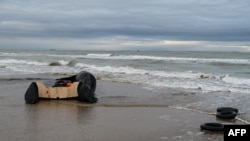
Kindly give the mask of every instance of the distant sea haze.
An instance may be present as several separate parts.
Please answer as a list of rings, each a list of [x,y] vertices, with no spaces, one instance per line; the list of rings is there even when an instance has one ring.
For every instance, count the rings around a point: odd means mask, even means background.
[[[0,51],[0,77],[5,78],[9,76],[17,75],[22,76],[47,74],[51,75],[58,74],[73,74],[83,70],[92,72],[98,79],[110,81],[131,83],[136,84],[142,84],[149,87],[166,87],[193,90],[204,92],[220,91],[225,92],[248,93],[250,92],[250,53],[230,52],[169,52],[137,51],[62,51],[58,50],[40,51],[17,51]]]

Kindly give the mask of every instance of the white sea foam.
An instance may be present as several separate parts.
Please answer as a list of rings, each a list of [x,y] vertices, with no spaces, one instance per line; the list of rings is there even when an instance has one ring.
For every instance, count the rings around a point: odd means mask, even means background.
[[[157,56],[149,55],[126,55],[107,53],[73,54],[65,54],[39,53],[41,52],[33,53],[28,53],[24,52],[16,54],[5,54],[0,51],[0,66],[0,70],[2,74],[9,73],[9,74],[50,73],[77,73],[83,70],[89,71],[95,74],[100,78],[104,80],[108,80],[122,82],[136,83],[143,84],[150,87],[165,87],[178,88],[193,89],[203,91],[220,91],[243,92],[250,92],[250,81],[249,77],[243,77],[247,76],[248,64],[250,64],[248,59],[233,59],[211,58],[200,58],[194,55],[194,58],[180,57]],[[52,62],[57,62],[61,65],[55,66],[48,66]],[[70,60],[75,60],[75,65],[68,66]],[[219,67],[225,63],[229,71]],[[240,67],[240,71],[235,64],[245,64]],[[154,60],[158,60],[156,64]],[[235,73],[237,68],[237,74]]]
[[[18,54],[16,53],[12,53],[0,52],[0,56],[14,56]]]
[[[250,60],[248,59],[235,59],[217,58],[203,58],[185,57],[163,57],[159,56],[141,55],[115,55],[107,53],[99,53],[101,54],[93,53],[88,53],[90,54],[82,55],[68,55],[50,54],[45,54],[47,55],[41,54],[26,54],[28,56],[46,56],[50,57],[67,58],[77,58],[96,59],[103,59],[108,60],[106,59],[115,60],[155,60],[162,61],[181,62],[192,62],[211,63],[220,63],[239,64],[250,64]],[[5,54],[9,54],[11,53],[7,53]],[[21,54],[24,55],[26,55],[25,54]]]
[[[250,60],[248,59],[237,59],[217,58],[205,58],[185,57],[170,57],[160,56],[140,55],[114,55],[110,53],[90,53],[85,55],[73,54],[72,55],[66,54],[61,55],[59,54],[35,54],[37,53],[29,54],[30,53],[24,54],[10,53],[0,52],[0,55],[4,55],[8,56],[12,55],[17,56],[15,55],[26,56],[46,56],[50,57],[67,58],[77,58],[96,59],[101,59],[108,60],[106,59],[115,60],[149,60],[166,61],[177,62],[181,62],[206,63],[220,63],[239,64],[244,64],[248,65],[250,64]]]
[[[231,77],[228,75],[226,75],[222,80],[227,83],[229,83],[235,86],[239,86],[237,87],[244,86],[250,86],[250,79],[242,78]]]
[[[111,59],[128,60],[152,60],[165,61],[182,62],[195,62],[212,63],[222,63],[239,64],[250,64],[250,60],[248,59],[231,59],[213,58],[191,58],[173,57],[161,57],[155,56],[137,55],[121,55],[103,54],[87,54],[86,56],[84,55],[80,57],[86,58],[90,58],[107,59]]]
[[[179,88],[192,89],[196,89],[196,90],[200,89],[204,91],[221,91],[244,92],[250,92],[250,79],[246,79],[233,77],[227,75],[223,76],[216,75],[199,72],[186,71],[180,72],[172,71],[174,72],[168,71],[150,70],[136,69],[128,66],[124,67],[104,66],[79,63],[76,64],[75,67],[67,67],[68,61],[63,60],[57,61],[65,66],[57,66],[53,67],[47,66],[47,63],[42,63],[34,61],[14,60],[8,60],[6,61],[0,60],[0,65],[7,65],[6,68],[12,71],[22,73],[76,73],[82,70],[87,70],[99,74],[110,74],[108,75],[103,75],[101,79],[108,80],[113,80],[123,82],[138,83],[147,85],[151,86],[164,87]],[[17,65],[8,65],[9,64],[19,64]],[[35,66],[37,67],[30,67]]]
[[[99,58],[106,57],[111,57],[113,55],[111,54],[87,54],[87,56],[94,57],[99,57],[97,58],[101,57]]]
[[[162,71],[148,70],[136,69],[129,67],[120,67],[104,66],[100,66],[90,65],[78,63],[76,67],[88,68],[96,72],[107,74],[111,75],[105,75],[105,80],[112,80],[124,82],[137,83],[161,87],[183,88],[190,89],[200,89],[204,91],[219,91],[246,92],[250,92],[250,79],[243,79],[239,78],[231,77],[227,75],[218,75],[210,74],[199,72],[197,73],[189,71],[183,72],[170,72]]]
[[[62,65],[68,65],[69,63],[69,61],[61,60],[57,62],[60,63]]]
[[[197,73],[190,71],[181,72],[171,71],[166,72],[166,71],[147,70],[141,69],[137,69],[127,66],[122,67],[104,66],[89,65],[87,64],[78,63],[77,62],[76,67],[89,68],[90,68],[99,72],[119,73],[129,74],[140,75],[149,75],[162,78],[183,78],[198,79],[202,79],[209,78],[214,79],[218,79],[221,77],[212,74],[202,73]]]
[[[10,59],[3,59],[5,60],[0,60],[0,64],[3,65],[13,65],[18,64],[18,65],[22,64],[31,65],[47,65],[47,63],[40,62],[34,61],[24,60]]]

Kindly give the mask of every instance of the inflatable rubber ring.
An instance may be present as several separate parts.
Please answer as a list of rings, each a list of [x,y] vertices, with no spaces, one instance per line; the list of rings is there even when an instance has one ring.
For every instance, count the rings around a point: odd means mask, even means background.
[[[217,112],[229,111],[233,111],[237,113],[240,111],[236,108],[228,107],[219,107],[221,108],[217,108]]]
[[[83,71],[79,73],[75,76],[75,80],[79,82],[81,82],[89,86],[90,86],[92,94],[93,93],[94,93],[96,89],[96,79],[93,74],[90,73],[86,71]]]
[[[85,84],[81,82],[80,82],[78,86],[78,99],[81,101],[91,103],[96,103],[98,100],[95,95],[96,94],[92,92],[90,86]]]
[[[237,115],[238,114],[234,111],[224,111],[220,112],[217,112],[216,117],[224,119],[234,119]]]
[[[200,128],[203,130],[212,131],[224,131],[224,125],[220,123],[203,123],[205,124],[201,124]]]
[[[36,83],[34,82],[32,82],[26,91],[24,98],[25,98],[25,102],[28,104],[34,104],[38,102],[39,100],[38,88]]]

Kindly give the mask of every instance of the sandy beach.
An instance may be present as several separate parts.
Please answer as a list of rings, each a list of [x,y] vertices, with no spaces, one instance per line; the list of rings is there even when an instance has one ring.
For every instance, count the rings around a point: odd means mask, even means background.
[[[246,94],[220,93],[201,93],[189,92],[173,89],[155,89],[145,86],[126,83],[121,83],[102,81],[98,80],[96,94],[100,101],[95,104],[88,104],[82,103],[76,100],[42,100],[38,103],[33,105],[26,104],[24,101],[24,93],[32,80],[1,80],[0,89],[1,87],[0,100],[0,140],[17,141],[25,141],[29,140],[44,141],[54,141],[71,140],[78,141],[82,140],[89,141],[108,141],[112,140],[129,141],[135,140],[148,141],[223,141],[223,133],[204,132],[200,130],[200,124],[207,122],[217,122],[231,124],[245,124],[250,120],[249,104],[248,100],[250,96]],[[228,121],[217,119],[214,114],[217,108],[223,106],[230,106],[238,108],[242,114],[238,115],[238,119],[232,121]]]

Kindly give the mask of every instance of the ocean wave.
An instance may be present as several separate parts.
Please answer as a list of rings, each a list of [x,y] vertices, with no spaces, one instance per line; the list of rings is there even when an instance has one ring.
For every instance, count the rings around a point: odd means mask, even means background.
[[[242,78],[232,77],[228,75],[226,75],[226,76],[221,79],[224,81],[224,82],[232,84],[233,86],[242,87],[246,86],[250,87],[250,79]]]
[[[35,61],[24,60],[10,59],[2,59],[4,60],[0,60],[0,65],[5,65],[16,64],[21,65],[19,64],[33,65],[46,65],[46,63]]]
[[[250,61],[247,59],[228,59],[212,58],[187,58],[171,57],[160,57],[144,56],[134,56],[131,58],[136,59],[143,59],[160,60],[176,62],[191,62],[200,63],[198,62],[203,63],[220,63],[237,64],[250,64]]]
[[[90,65],[78,63],[76,66],[80,68],[83,68],[91,70],[101,75],[101,79],[114,81],[119,82],[136,83],[160,87],[182,88],[189,89],[193,89],[205,91],[211,91],[234,92],[250,92],[250,79],[246,79],[234,77],[232,77],[226,74],[217,75],[209,73],[197,72],[188,71],[182,72],[174,72],[169,71],[169,72],[164,71],[150,70],[137,69],[129,67],[123,67],[101,66]]]
[[[91,57],[96,57],[100,58],[105,57],[110,57],[114,55],[110,54],[95,54],[92,53],[85,55]]]
[[[6,53],[8,52],[0,52],[0,56],[16,56],[18,54],[16,52]]]
[[[75,66],[77,62],[75,60],[71,60],[67,61],[63,60],[48,62],[41,62],[35,61],[25,60],[9,59],[2,59],[4,60],[0,60],[0,66],[1,68],[4,67],[11,65],[22,65],[20,64],[27,65],[42,66],[71,66],[71,67]]]
[[[61,61],[56,61],[50,62],[49,61],[48,66],[69,66],[74,67],[75,66],[77,62],[74,60],[67,61],[63,60],[59,60]]]
[[[17,59],[4,59],[0,60],[0,67],[2,72],[6,72],[14,74],[39,74],[43,73],[54,74],[72,74],[77,73],[84,70],[89,71],[97,75],[97,77],[104,80],[108,80],[120,82],[126,82],[134,84],[142,84],[150,86],[178,88],[193,89],[205,91],[213,91],[250,92],[250,79],[227,75],[226,72],[217,72],[205,73],[198,70],[189,71],[186,69],[173,69],[161,70],[158,66],[161,65],[162,61],[181,62],[185,63],[189,66],[190,62],[197,63],[211,63],[218,62],[236,64],[250,64],[248,59],[230,59],[208,58],[162,57],[151,56],[141,55],[124,55],[102,54],[92,54],[80,55],[76,56],[72,55],[62,55],[44,54],[41,59],[43,62],[33,60]],[[117,59],[116,63],[111,64],[105,63],[99,63],[100,61],[95,61],[100,65],[94,64],[90,60],[86,61],[79,59],[74,59],[78,57],[82,58],[95,59]],[[135,65],[122,66],[119,64],[120,60],[133,60],[125,63],[125,65],[130,64],[132,61]],[[155,67],[152,65],[155,61],[160,62],[157,67]],[[150,67],[139,66],[143,63],[147,63]],[[49,65],[54,62],[58,63],[54,67]],[[46,56],[54,56],[47,59]],[[139,61],[133,61],[135,60],[141,60]]]
[[[226,75],[215,75],[208,73],[197,72],[187,71],[182,72],[172,71],[163,71],[153,70],[137,69],[127,66],[120,67],[108,66],[103,66],[91,65],[79,63],[77,63],[76,66],[78,68],[88,68],[95,71],[100,72],[105,72],[115,74],[124,74],[143,75],[150,75],[155,77],[164,78],[179,78],[186,79],[184,78],[191,79],[221,79]]]
[[[184,71],[180,72],[176,71],[170,71],[148,70],[135,68],[128,66],[115,66],[103,65],[105,66],[88,64],[78,63],[74,60],[62,60],[50,62],[46,62],[30,61],[26,60],[8,59],[3,59],[5,60],[0,60],[0,67],[4,69],[5,68],[9,68],[11,67],[12,69],[16,67],[17,64],[19,68],[21,64],[25,68],[33,70],[32,64],[34,66],[43,66],[45,67],[41,69],[47,70],[51,70],[45,66],[58,66],[58,70],[70,67],[74,70],[88,69],[91,70],[98,72],[105,72],[113,74],[123,74],[144,75],[149,75],[160,78],[169,78],[188,79],[209,79],[222,80],[226,82],[227,83],[236,83],[240,85],[246,84],[250,84],[250,80],[248,79],[240,79],[228,76],[227,74],[216,75],[209,73],[198,72],[188,71]],[[30,66],[25,66],[28,65]],[[41,71],[43,70],[38,70]]]
[[[132,67],[126,66],[119,66],[119,67],[104,65],[105,66],[95,65],[91,64],[77,63],[72,67],[67,65],[70,61],[59,60],[61,61],[57,61],[63,65],[51,67],[46,63],[39,66],[31,65],[26,64],[34,64],[38,65],[37,62],[24,62],[20,61],[26,65],[16,65],[8,66],[2,69],[7,69],[15,73],[26,74],[74,74],[84,70],[89,71],[95,74],[98,79],[120,82],[125,82],[135,84],[141,84],[150,86],[161,87],[179,88],[200,90],[203,91],[208,91],[241,92],[250,92],[250,79],[244,78],[233,77],[226,74],[216,74],[199,72],[185,71],[180,72],[174,71],[165,71],[153,70],[137,69]],[[14,63],[20,63],[16,59]]]
[[[123,55],[108,53],[98,53],[78,54],[40,54],[32,53],[34,54],[26,53],[19,54],[15,53],[10,53],[0,52],[0,55],[5,56],[3,55],[9,56],[13,55],[14,56],[18,55],[21,56],[28,56],[26,57],[37,56],[51,57],[60,58],[67,58],[90,59],[117,60],[145,60],[164,61],[170,62],[185,63],[211,63],[215,65],[222,65],[233,64],[248,65],[250,64],[250,60],[248,59],[239,59],[219,58],[207,58],[183,57],[170,57],[162,56],[142,55]]]
[[[81,58],[98,59],[105,59],[128,60],[152,60],[163,61],[180,62],[185,62],[202,63],[217,63],[234,64],[250,64],[250,60],[248,59],[233,59],[215,58],[191,58],[173,57],[165,57],[155,56],[137,55],[122,55],[104,54],[86,54],[88,55],[83,55],[79,57]]]

